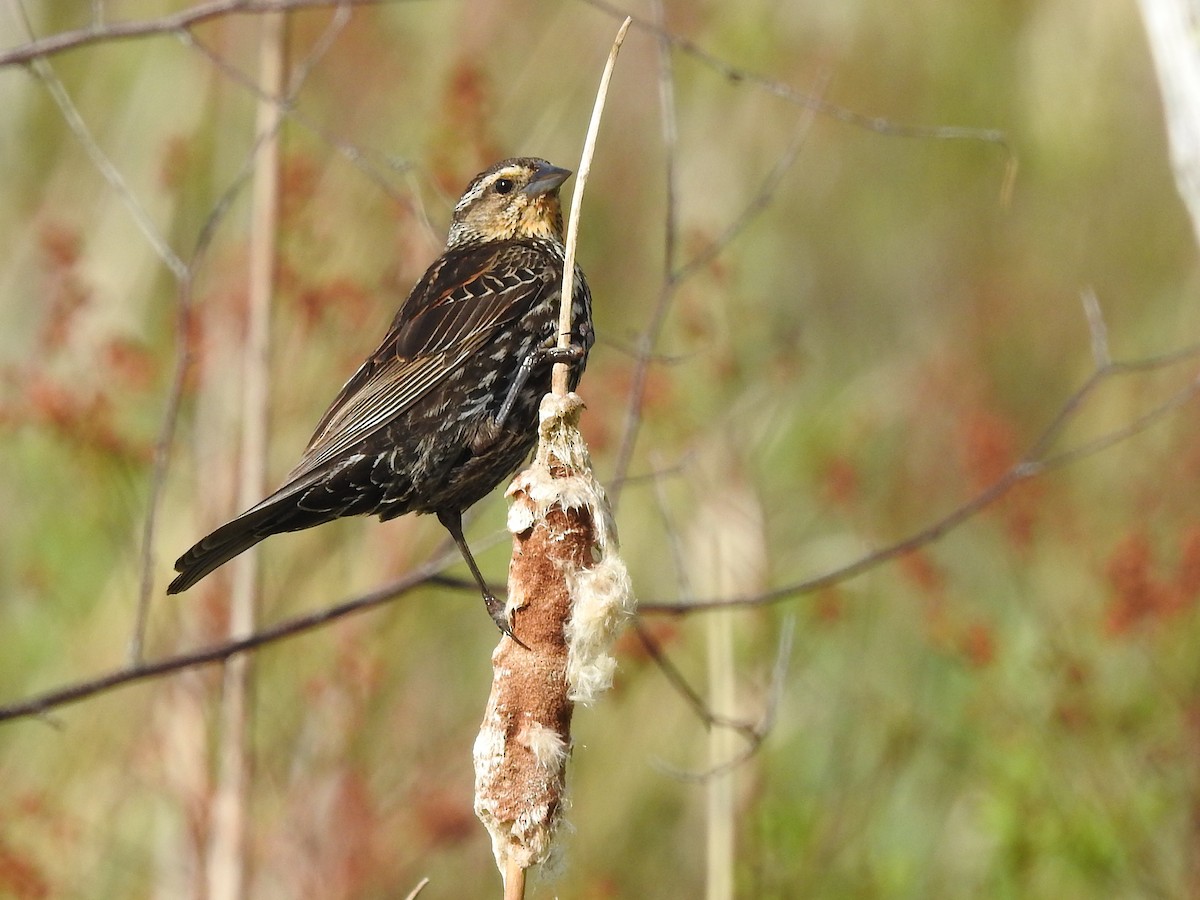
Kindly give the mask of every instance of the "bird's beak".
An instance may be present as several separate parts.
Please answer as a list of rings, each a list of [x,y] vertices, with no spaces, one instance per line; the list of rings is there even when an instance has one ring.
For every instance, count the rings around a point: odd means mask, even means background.
[[[547,164],[538,166],[533,180],[524,188],[524,192],[531,197],[537,197],[557,190],[573,172],[573,171]]]

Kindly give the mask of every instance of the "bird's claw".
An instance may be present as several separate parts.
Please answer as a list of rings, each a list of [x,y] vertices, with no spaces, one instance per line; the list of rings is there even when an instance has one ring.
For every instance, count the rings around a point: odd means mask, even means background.
[[[506,607],[506,603],[496,597],[489,591],[484,597],[485,605],[490,616],[502,633],[524,649],[530,649],[514,634],[511,618]]]
[[[539,348],[537,352],[538,362],[548,361],[556,363],[574,363],[582,359],[585,353],[584,347],[576,344],[571,344],[566,347],[560,347],[556,346]]]

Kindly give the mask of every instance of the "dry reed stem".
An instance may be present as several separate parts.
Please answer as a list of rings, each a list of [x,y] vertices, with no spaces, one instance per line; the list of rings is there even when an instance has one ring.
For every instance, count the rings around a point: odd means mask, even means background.
[[[1200,115],[1200,52],[1196,37],[1196,4],[1187,0],[1138,0],[1160,86],[1169,140],[1170,155],[1178,191],[1188,210],[1196,239],[1200,244]]]
[[[256,128],[260,141],[256,159],[252,199],[246,339],[243,348],[243,426],[239,460],[238,507],[247,508],[263,495],[266,484],[266,455],[269,388],[269,319],[274,282],[279,186],[279,129],[283,115],[273,99],[258,101]],[[250,728],[252,675],[249,655],[230,657],[224,671],[218,751],[218,766],[206,863],[208,895],[213,900],[239,900],[246,895],[248,878],[247,808],[251,767]],[[256,629],[258,584],[257,554],[251,550],[234,561],[229,630],[233,639],[252,635]],[[285,23],[283,13],[272,13],[262,17],[260,76],[264,91],[273,98],[282,95],[284,87]]]
[[[576,177],[566,235],[564,270],[561,298],[573,298],[575,260],[582,201],[589,175],[600,123],[615,62],[632,21],[631,17],[626,17],[616,34],[601,77]],[[559,329],[557,345],[561,350],[569,347],[572,330],[571,314],[572,302],[562,302],[560,306]],[[558,363],[553,368],[552,391],[560,396],[567,394],[569,368],[566,363]]]

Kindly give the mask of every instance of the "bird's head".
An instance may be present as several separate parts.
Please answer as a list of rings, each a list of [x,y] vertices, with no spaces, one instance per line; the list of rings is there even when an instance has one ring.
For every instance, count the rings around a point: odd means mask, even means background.
[[[563,241],[563,218],[558,189],[572,173],[538,158],[513,158],[499,162],[474,178],[455,206],[447,246],[474,241],[487,241],[524,238],[540,238]]]

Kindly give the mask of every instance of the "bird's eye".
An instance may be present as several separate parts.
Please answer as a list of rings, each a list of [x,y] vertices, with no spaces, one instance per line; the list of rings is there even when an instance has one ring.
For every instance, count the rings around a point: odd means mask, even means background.
[[[500,194],[508,194],[514,189],[515,185],[514,181],[509,178],[499,178],[494,184],[495,191]]]

